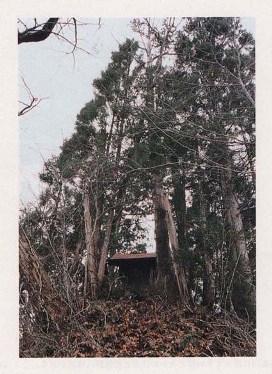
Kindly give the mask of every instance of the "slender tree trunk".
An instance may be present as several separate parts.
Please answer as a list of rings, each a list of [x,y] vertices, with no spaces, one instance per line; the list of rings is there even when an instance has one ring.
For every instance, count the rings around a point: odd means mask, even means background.
[[[155,223],[156,244],[158,260],[158,276],[162,278],[163,277],[169,276],[173,279],[175,278],[181,300],[187,305],[189,304],[189,295],[184,268],[183,264],[178,252],[178,248],[179,248],[177,235],[170,203],[162,188],[159,176],[155,176],[154,179],[155,185],[154,189]],[[174,274],[172,273],[172,269],[174,270]],[[169,247],[169,240],[171,245]]]
[[[203,305],[210,307],[212,307],[214,303],[215,293],[215,281],[213,268],[211,254],[207,245],[206,236],[206,207],[204,195],[201,181],[199,181],[199,201],[200,207],[199,205],[200,217],[200,229],[201,235],[200,246],[204,262],[203,271]]]
[[[80,233],[79,239],[76,245],[76,247],[73,261],[72,265],[70,269],[70,271],[72,275],[73,276],[77,269],[79,263],[80,253],[82,249],[83,241]]]
[[[66,241],[66,223],[65,214],[63,214],[62,217],[62,244],[61,248],[62,252],[62,256],[63,276],[63,284],[64,284],[67,301],[70,307],[72,306],[71,301],[71,285],[69,273],[68,268],[67,252]],[[64,201],[64,205],[63,209],[65,209],[65,198],[62,200]]]
[[[95,197],[95,218],[93,226],[93,241],[94,249],[95,253],[99,253],[99,251],[101,243],[101,233],[100,231],[102,219],[103,205],[103,197],[101,193],[98,197]]]
[[[161,184],[158,176],[154,176],[154,194],[153,199],[154,209],[155,231],[156,250],[157,254],[158,268],[158,280],[163,281],[165,277],[172,277],[172,266],[170,252],[168,231],[166,221],[166,213],[164,208],[162,204],[161,195]]]
[[[111,208],[109,215],[109,218],[107,224],[104,241],[101,250],[99,266],[98,271],[98,279],[99,285],[101,285],[103,281],[105,274],[105,270],[106,262],[108,254],[108,251],[110,240],[112,228],[114,215],[114,208]]]
[[[166,220],[169,236],[171,247],[171,253],[174,270],[177,283],[181,299],[185,305],[189,305],[189,298],[190,300],[187,284],[184,266],[179,249],[178,240],[177,234],[175,226],[172,212],[171,207],[169,200],[162,190],[162,203],[166,213]]]
[[[93,236],[92,220],[90,212],[90,206],[89,195],[85,191],[83,199],[84,212],[85,230],[86,252],[87,252],[86,256],[85,271],[84,294],[85,299],[87,294],[89,283],[90,287],[91,295],[92,299],[95,299],[97,295],[97,275],[96,271],[95,250]]]
[[[65,245],[65,243],[63,243],[62,248],[62,252],[63,270],[63,281],[65,289],[66,297],[69,305],[71,306],[71,284],[69,276],[68,268],[67,253],[67,249]]]
[[[253,155],[255,152],[255,148],[253,151],[252,147],[253,147],[252,143],[248,143],[244,131],[242,134],[244,142],[247,157],[248,165],[249,163],[249,168],[251,175],[253,183],[254,189],[255,191],[256,181],[256,176],[252,153]]]
[[[187,250],[186,231],[186,205],[185,182],[185,177],[183,172],[181,172],[179,168],[172,168],[172,176],[174,191],[173,198],[173,202],[176,215],[177,219],[177,223],[178,239],[179,245],[182,250]],[[177,159],[173,160],[177,162]]]
[[[222,184],[226,214],[226,218],[228,223],[229,229],[230,259],[231,266],[230,271],[231,277],[229,287],[231,287],[231,298],[235,311],[240,315],[249,315],[253,320],[255,317],[255,310],[256,306],[255,293],[255,288],[253,282],[253,276],[250,264],[245,237],[243,224],[238,202],[234,190],[231,171],[226,171],[222,177]]]
[[[113,235],[118,232],[122,216],[125,203],[125,198],[128,185],[129,177],[130,176],[126,175],[120,184],[120,187],[117,192],[116,196],[116,200],[115,213],[112,222],[112,226],[111,231]],[[110,254],[110,255],[114,255],[116,249],[112,248]]]

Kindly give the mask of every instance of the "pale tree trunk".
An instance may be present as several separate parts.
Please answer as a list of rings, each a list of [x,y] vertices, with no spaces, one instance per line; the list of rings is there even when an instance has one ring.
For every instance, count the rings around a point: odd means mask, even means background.
[[[123,208],[124,204],[124,199],[127,188],[127,184],[130,177],[126,176],[123,181],[118,191],[115,191],[112,196],[112,200],[106,225],[105,234],[102,247],[99,251],[100,257],[97,276],[98,276],[98,282],[99,286],[101,286],[105,277],[106,263],[109,252],[109,248],[112,232],[116,232],[118,228],[122,215]]]
[[[201,181],[199,181],[199,193],[200,225],[201,238],[200,242],[201,250],[203,256],[204,264],[203,273],[204,271],[203,278],[203,305],[210,307],[212,307],[214,303],[215,295],[215,280],[213,268],[212,263],[212,256],[209,252],[209,248],[207,247],[206,234],[206,207],[204,195]]]
[[[230,271],[231,275],[228,292],[227,292],[231,297],[231,301],[237,313],[243,315],[249,315],[250,318],[255,319],[255,313],[256,304],[255,295],[255,287],[253,283],[253,276],[248,254],[242,218],[239,207],[236,195],[235,196],[232,180],[232,174],[230,170],[224,173],[222,180],[222,185],[224,196],[224,200],[226,212],[226,218],[228,223],[229,229],[230,263],[231,261]]]
[[[161,267],[163,268],[166,274],[171,272],[173,265],[174,275],[178,288],[180,297],[185,305],[189,305],[189,294],[186,279],[184,268],[180,255],[177,235],[170,203],[169,200],[165,194],[162,187],[158,176],[154,177],[155,183],[155,218],[156,240],[159,234],[159,239],[162,234],[162,230],[166,231],[164,234],[165,241],[161,243],[157,242],[158,270],[161,271]],[[158,219],[158,212],[164,220],[160,223]],[[162,251],[163,251],[164,256],[160,256]],[[170,246],[168,245],[170,240]]]
[[[242,134],[244,142],[247,159],[247,162],[249,166],[249,170],[251,175],[254,188],[254,192],[255,191],[256,181],[256,177],[255,166],[252,157],[252,153],[253,153],[252,149],[249,148],[252,147],[252,144],[249,143],[244,132]]]
[[[156,174],[153,178],[154,182],[154,189],[153,200],[154,210],[155,232],[156,250],[157,254],[158,270],[158,282],[164,281],[165,277],[173,278],[172,269],[172,263],[170,254],[169,239],[166,221],[166,213],[164,208],[162,204],[161,193],[161,186],[160,179]]]
[[[62,234],[62,244],[61,248],[62,252],[63,272],[63,281],[65,289],[66,296],[69,306],[72,307],[71,298],[71,287],[70,276],[68,270],[67,250],[66,243],[66,224],[65,215],[63,215],[62,220],[62,229],[63,233]]]
[[[97,197],[95,197],[95,219],[93,225],[93,243],[95,250],[96,254],[97,253],[99,252],[101,236],[100,229],[102,220],[103,202],[103,196],[101,195]]]
[[[98,279],[99,285],[101,285],[104,279],[106,262],[108,254],[108,251],[110,240],[112,228],[114,215],[114,208],[111,208],[107,224],[103,245],[101,249],[100,259],[98,271]]]
[[[20,227],[19,238],[19,262],[20,274],[26,283],[31,302],[37,311],[46,311],[46,315],[56,324],[57,328],[61,321],[65,320],[66,308],[65,303],[55,289],[35,251],[35,250],[31,245],[24,231]]]
[[[62,246],[62,251],[63,269],[63,279],[65,290],[66,295],[68,303],[70,306],[72,305],[71,300],[71,284],[69,276],[68,268],[67,253],[67,249],[65,243],[63,243]]]
[[[76,245],[76,247],[73,262],[70,268],[70,274],[71,274],[69,279],[71,284],[72,281],[74,286],[75,284],[76,286],[77,287],[73,287],[73,293],[72,293],[75,304],[78,304],[79,302],[79,290],[78,285],[76,279],[78,279],[74,277],[76,274],[79,266],[80,260],[80,253],[82,250],[83,244],[82,233],[79,234],[79,239]]]
[[[97,295],[97,274],[96,270],[95,251],[93,236],[92,218],[90,212],[90,205],[89,196],[87,192],[84,193],[83,201],[84,213],[85,229],[86,255],[85,269],[84,292],[84,298],[86,298],[88,290],[90,284],[91,298],[95,299]]]
[[[99,289],[102,285],[105,275],[107,257],[108,257],[110,241],[115,219],[116,210],[116,206],[119,206],[118,216],[121,216],[123,198],[125,194],[128,180],[127,176],[117,192],[113,193],[111,205],[109,209],[109,214],[105,224],[105,230],[101,230],[103,209],[103,201],[102,194],[97,197],[94,197],[95,209],[95,218],[92,220],[90,209],[90,203],[89,194],[85,191],[83,199],[86,243],[87,255],[85,267],[84,294],[86,300],[89,284],[91,289],[91,297],[96,299]]]
[[[166,212],[166,220],[169,236],[171,247],[171,252],[173,265],[176,279],[181,299],[184,303],[188,305],[190,300],[187,284],[186,277],[184,269],[184,265],[182,262],[181,254],[179,250],[178,240],[172,212],[170,203],[168,198],[162,190],[162,201],[164,208]]]

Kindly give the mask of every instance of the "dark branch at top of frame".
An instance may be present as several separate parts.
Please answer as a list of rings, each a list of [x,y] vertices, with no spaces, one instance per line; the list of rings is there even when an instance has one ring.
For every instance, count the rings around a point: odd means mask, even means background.
[[[22,32],[18,32],[18,44],[30,42],[39,42],[44,40],[48,38],[52,32],[59,19],[60,18],[49,18],[47,22],[46,21],[41,29],[37,29],[38,27],[36,24],[33,28],[29,28]]]

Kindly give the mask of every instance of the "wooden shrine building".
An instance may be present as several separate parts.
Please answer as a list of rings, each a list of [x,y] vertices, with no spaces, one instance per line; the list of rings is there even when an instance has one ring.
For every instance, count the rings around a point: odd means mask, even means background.
[[[141,289],[149,284],[151,279],[153,279],[155,271],[156,271],[157,263],[156,261],[157,257],[156,253],[145,253],[129,254],[117,253],[108,260],[108,264],[111,266],[115,266],[119,267],[119,275],[125,278],[127,285],[135,289]]]

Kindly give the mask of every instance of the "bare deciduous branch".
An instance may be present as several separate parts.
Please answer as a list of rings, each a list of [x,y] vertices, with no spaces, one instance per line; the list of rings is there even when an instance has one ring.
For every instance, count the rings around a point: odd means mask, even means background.
[[[30,101],[28,103],[21,101],[19,101],[19,104],[23,105],[23,108],[18,112],[18,116],[21,116],[25,114],[30,111],[38,105],[42,100],[41,98],[38,98],[34,96],[31,90],[26,83],[23,77],[21,77],[24,87],[28,94],[29,98]]]

